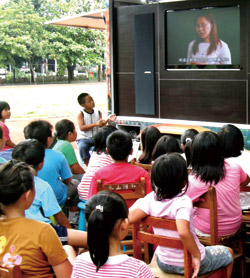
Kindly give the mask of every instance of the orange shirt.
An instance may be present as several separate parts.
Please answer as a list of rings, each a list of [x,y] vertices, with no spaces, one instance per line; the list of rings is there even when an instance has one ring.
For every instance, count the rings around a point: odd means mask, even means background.
[[[0,264],[3,266],[7,266],[12,264],[19,265],[22,271],[24,277],[40,277],[49,278],[54,276],[52,266],[57,265],[63,262],[67,259],[67,255],[54,229],[49,224],[21,217],[16,218],[6,219],[0,220]]]

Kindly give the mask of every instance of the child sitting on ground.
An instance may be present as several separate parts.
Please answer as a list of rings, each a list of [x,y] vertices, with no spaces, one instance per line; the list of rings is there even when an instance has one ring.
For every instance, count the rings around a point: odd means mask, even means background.
[[[94,137],[93,142],[94,140],[94,147],[86,172],[78,186],[78,191],[79,197],[83,200],[87,200],[91,181],[96,171],[103,167],[113,163],[113,160],[110,155],[106,153],[106,140],[109,135],[116,130],[117,130],[115,127],[111,126],[105,126],[101,128],[100,129]]]
[[[146,194],[152,191],[148,174],[144,169],[130,164],[128,163],[128,159],[129,155],[133,152],[132,144],[132,140],[129,134],[125,132],[117,130],[110,134],[107,140],[107,153],[111,156],[114,161],[115,162],[107,166],[103,167],[96,172],[91,182],[88,199],[92,196],[97,193],[97,180],[101,180],[104,185],[107,184],[133,183],[138,183],[141,177],[145,177],[146,187]],[[132,200],[128,200],[126,201],[128,208],[132,205],[134,201]]]
[[[74,123],[69,120],[65,119],[61,120],[61,121],[57,122],[55,126],[54,141],[52,144],[51,148],[54,150],[61,152],[65,157],[67,161],[74,178],[80,181],[82,177],[85,172],[81,166],[79,165],[75,152],[71,143],[76,141],[77,133],[75,129]]]
[[[191,200],[185,193],[188,186],[188,177],[185,160],[180,154],[172,153],[172,154],[160,156],[153,164],[151,174],[151,182],[153,191],[142,199],[140,199],[130,208],[129,217],[129,222],[133,223],[149,215],[156,217],[166,218],[176,220],[177,232],[158,228],[154,228],[154,234],[180,238],[185,246],[192,255],[193,277],[207,273],[225,266],[227,266],[227,277],[230,278],[233,265],[233,251],[229,248],[221,245],[204,247],[197,238],[193,224],[193,208]],[[184,259],[183,250],[159,246],[155,250],[157,263],[160,269],[167,273],[173,273],[184,274]]]
[[[62,278],[69,278],[71,275],[72,267],[57,235],[53,228],[49,225],[45,223],[25,218],[25,210],[31,206],[35,196],[35,191],[33,179],[33,169],[23,162],[12,160],[3,165],[0,169],[0,202],[3,209],[4,217],[0,219],[0,237],[1,241],[0,258],[0,264],[5,267],[20,265],[23,277],[40,277],[53,278],[54,276]]]
[[[89,152],[93,146],[93,136],[98,132],[99,128],[105,125],[110,121],[115,121],[116,117],[115,114],[110,115],[106,120],[102,119],[102,113],[98,110],[94,109],[95,103],[92,97],[87,93],[81,93],[77,99],[79,104],[82,108],[80,112],[77,117],[78,126],[79,130],[77,139],[77,143],[81,158],[84,163],[88,165],[90,154]]]
[[[77,188],[78,183],[72,183],[72,174],[69,167],[67,162],[63,154],[54,150],[49,149],[50,146],[53,140],[52,133],[52,126],[49,122],[41,120],[37,120],[30,123],[24,129],[24,135],[26,139],[36,139],[40,142],[45,146],[45,155],[43,168],[38,172],[38,177],[48,182],[52,188],[56,196],[59,205],[63,205],[67,200],[69,208],[69,220],[71,224],[78,225],[78,218],[79,214],[77,205],[79,201],[78,193]]]
[[[38,140],[34,139],[28,139],[28,140],[21,142],[13,149],[12,156],[14,159],[19,160],[25,162],[34,168],[36,175],[34,178],[34,182],[36,194],[33,202],[29,209],[25,210],[25,216],[30,219],[37,220],[50,224],[56,231],[63,245],[68,244],[74,247],[86,247],[86,233],[84,232],[71,229],[71,226],[67,218],[61,209],[58,203],[54,193],[51,187],[48,183],[37,177],[37,173],[42,169],[43,165],[44,158],[45,152],[45,148]],[[53,225],[49,217],[53,215],[58,225]]]
[[[13,143],[9,135],[9,130],[6,124],[5,125],[5,120],[10,118],[11,114],[10,109],[10,107],[8,103],[4,101],[0,101],[0,126],[2,127],[5,141],[5,145],[3,149],[0,152],[1,157],[7,160],[11,160],[11,156],[12,148],[15,147],[15,143]]]
[[[0,150],[2,150],[4,148],[5,144],[5,138],[4,140],[3,130],[1,126],[0,127]],[[4,163],[8,161],[2,157],[1,156],[1,151],[0,153],[0,163]]]
[[[84,253],[75,259],[73,269],[72,278],[89,277],[87,278],[112,277],[116,278],[120,277],[135,278],[133,277],[148,278],[153,278],[154,276],[146,264],[141,261],[122,253],[120,241],[124,239],[128,232],[128,209],[124,200],[121,196],[113,192],[107,191],[102,191],[87,201],[85,211],[85,217],[87,221],[88,236],[87,237],[89,252]]]

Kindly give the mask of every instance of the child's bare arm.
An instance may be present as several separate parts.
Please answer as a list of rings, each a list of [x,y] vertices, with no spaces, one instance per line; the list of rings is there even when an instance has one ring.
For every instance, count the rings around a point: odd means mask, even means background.
[[[87,125],[85,124],[83,114],[80,112],[77,117],[77,122],[80,130],[82,131],[86,131],[90,130],[95,127],[98,126],[102,126],[102,124],[103,120],[101,119],[100,118],[97,122]]]
[[[201,260],[200,256],[200,252],[192,235],[190,231],[190,226],[189,221],[182,219],[178,219],[176,220],[177,230],[179,235],[181,240],[182,240],[183,244],[188,250],[191,253],[192,257],[192,263],[193,273],[192,278],[198,277],[198,275],[200,267],[200,260]]]
[[[60,212],[54,215],[55,219],[59,225],[60,225],[66,228],[72,228],[68,220],[68,219],[65,214],[61,211]]]
[[[57,265],[53,266],[52,267],[56,277],[59,278],[70,278],[71,276],[72,270],[72,266],[68,259],[65,260],[65,261]]]
[[[240,184],[241,187],[247,186],[250,182],[250,178],[247,174],[247,177],[245,181]]]
[[[148,216],[144,211],[138,208],[133,208],[135,209],[131,208],[133,209],[129,210],[129,214],[128,219],[129,219],[129,223],[134,223],[146,217],[147,216]]]
[[[10,140],[8,140],[5,142],[5,146],[6,145],[10,147],[13,148],[17,145],[15,143]]]
[[[72,180],[72,177],[69,178],[64,180],[62,180],[64,184],[69,185],[69,184]]]
[[[80,166],[78,162],[76,163],[75,163],[69,166],[72,173],[73,174],[77,175],[78,174],[83,174],[85,173],[84,169]]]

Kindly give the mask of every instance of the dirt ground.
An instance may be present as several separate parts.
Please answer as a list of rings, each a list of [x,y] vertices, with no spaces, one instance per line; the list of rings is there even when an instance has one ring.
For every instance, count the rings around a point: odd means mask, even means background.
[[[54,126],[57,121],[66,118],[77,124],[76,119],[79,112],[80,108],[77,102],[77,96],[82,92],[86,92],[90,93],[95,101],[96,107],[101,110],[105,118],[107,111],[107,89],[105,81],[98,83],[85,83],[69,84],[49,85],[7,86],[0,86],[0,99],[8,102],[11,108],[12,117],[5,122],[9,128],[12,141],[18,143],[24,139],[23,130],[26,125],[33,120],[40,119],[44,119],[49,121]]]

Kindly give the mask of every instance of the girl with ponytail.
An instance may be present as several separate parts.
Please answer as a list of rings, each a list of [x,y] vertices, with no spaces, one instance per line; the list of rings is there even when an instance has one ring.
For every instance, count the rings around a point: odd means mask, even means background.
[[[94,278],[103,277],[128,277],[126,278],[143,277],[155,277],[145,263],[132,257],[130,257],[122,253],[120,241],[126,237],[128,230],[129,223],[128,220],[128,209],[124,200],[120,195],[109,191],[101,191],[86,202],[85,215],[87,223],[87,239],[89,251],[78,256],[74,262],[72,277],[74,278],[83,277]]]

